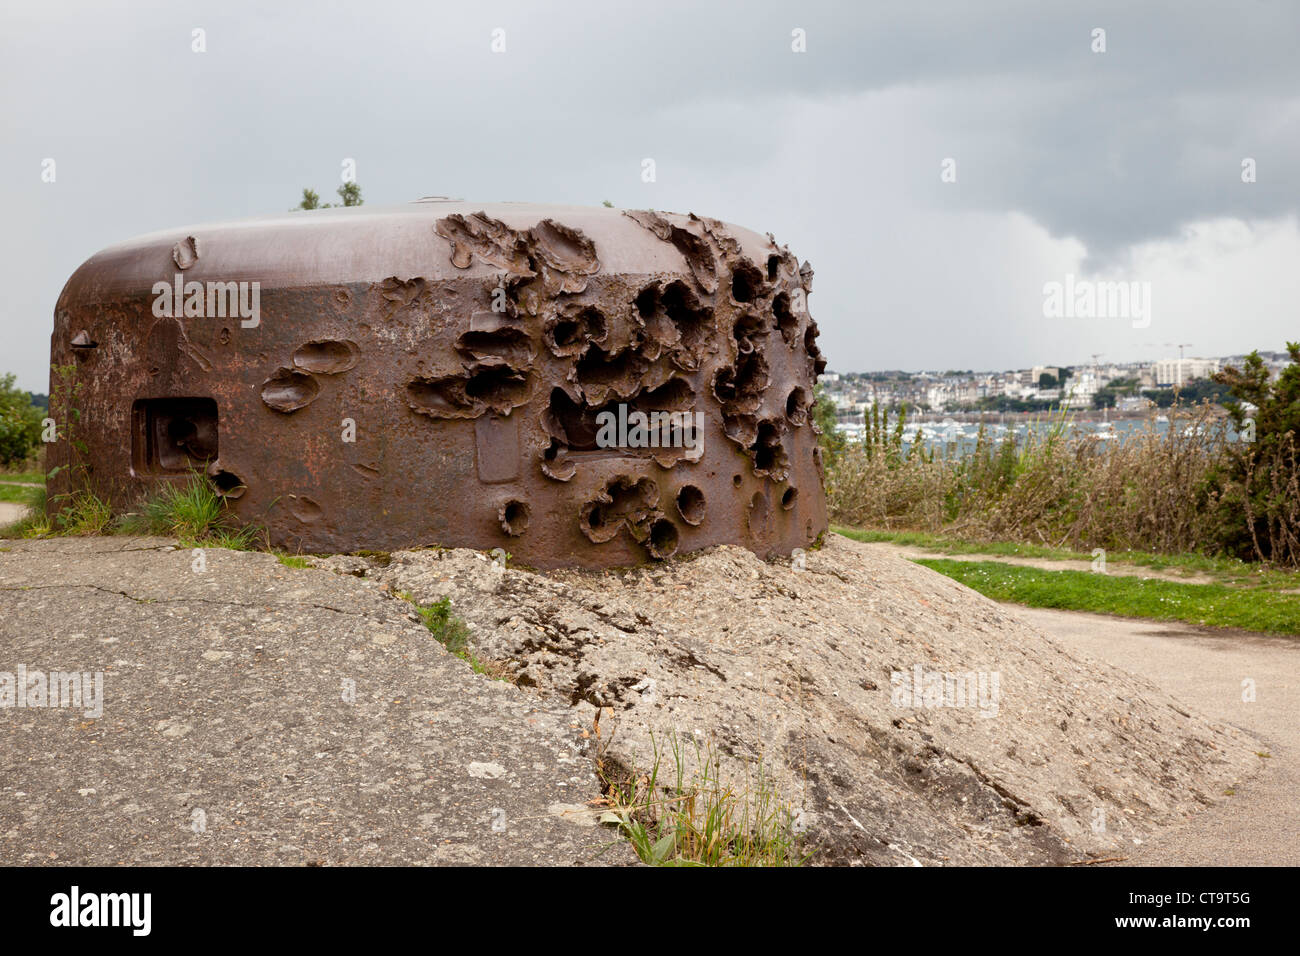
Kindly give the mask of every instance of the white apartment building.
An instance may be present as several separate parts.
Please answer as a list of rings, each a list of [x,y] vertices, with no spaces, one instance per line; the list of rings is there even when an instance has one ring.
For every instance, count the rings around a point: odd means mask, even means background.
[[[1184,358],[1160,360],[1153,365],[1153,374],[1156,386],[1180,386],[1193,379],[1206,378],[1220,370],[1220,362],[1215,359]]]

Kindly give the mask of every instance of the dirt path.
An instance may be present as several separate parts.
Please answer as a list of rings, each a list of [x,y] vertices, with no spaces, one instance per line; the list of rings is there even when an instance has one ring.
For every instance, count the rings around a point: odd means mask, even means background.
[[[888,542],[873,542],[871,547],[879,547],[908,560],[919,558],[929,559],[944,558],[976,562],[987,561],[1055,571],[1066,570],[1092,571],[1091,561],[1076,559],[1061,560],[1004,555],[970,553],[954,554],[913,546],[895,544]],[[1129,576],[1191,584],[1204,584],[1223,583],[1218,579],[1208,574],[1151,568],[1112,560],[1106,563],[1106,574],[1113,576]]]
[[[1148,678],[1163,690],[1208,715],[1237,725],[1267,743],[1266,770],[1234,788],[1234,796],[1191,817],[1185,825],[1162,832],[1129,852],[1127,865],[1300,865],[1300,710],[1300,641],[1202,628],[1175,622],[1152,622],[1083,613],[1004,605],[1071,651],[1109,663]],[[1243,682],[1253,681],[1256,700],[1243,702]],[[1210,795],[1221,802],[1222,793]]]
[[[0,502],[0,527],[10,524],[17,521],[23,517],[27,510],[26,506],[21,504],[8,502]]]

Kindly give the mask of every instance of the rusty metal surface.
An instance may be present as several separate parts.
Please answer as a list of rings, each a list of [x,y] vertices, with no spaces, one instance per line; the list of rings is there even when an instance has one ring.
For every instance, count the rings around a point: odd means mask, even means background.
[[[88,446],[81,471],[62,470],[51,481],[51,500],[79,479],[126,511],[162,482],[183,480],[197,468],[209,475],[241,520],[265,526],[275,547],[307,551],[385,550],[430,544],[504,550],[535,568],[625,566],[721,543],[739,544],[765,556],[808,545],[827,528],[821,464],[811,416],[813,384],[823,365],[806,303],[813,272],[768,236],[693,215],[578,207],[421,201],[403,206],[306,212],[152,234],[103,250],[73,273],[56,306],[51,362],[76,366],[76,437]],[[703,444],[644,448],[601,440],[598,413],[699,412]],[[71,442],[51,448],[51,464],[71,462]]]

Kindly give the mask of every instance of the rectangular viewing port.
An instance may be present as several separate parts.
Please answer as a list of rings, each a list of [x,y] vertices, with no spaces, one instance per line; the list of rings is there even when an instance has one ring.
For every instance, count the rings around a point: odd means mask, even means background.
[[[158,398],[136,400],[132,410],[132,466],[136,474],[179,474],[202,469],[218,455],[218,413],[215,399],[196,398]]]

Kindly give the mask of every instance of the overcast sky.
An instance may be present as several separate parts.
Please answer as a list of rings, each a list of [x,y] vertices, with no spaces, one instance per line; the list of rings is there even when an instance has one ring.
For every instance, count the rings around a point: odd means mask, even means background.
[[[287,210],[307,185],[331,199],[345,158],[353,158],[367,204],[400,203],[429,194],[693,211],[773,234],[817,270],[811,305],[832,370],[990,368],[1162,357],[1238,353],[1299,338],[1300,238],[1296,223],[1300,181],[1300,3],[1140,2],[673,3],[397,3],[77,2],[6,0],[0,20],[1,371],[17,372],[20,386],[45,392],[53,306],[68,275],[98,249],[146,231]],[[1151,283],[1150,326],[1120,318],[1045,318],[1043,286],[1066,278]],[[644,158],[655,160],[656,182],[641,181]],[[1256,182],[1242,182],[1243,159],[1255,160]],[[205,30],[206,53],[192,52],[194,29]],[[944,160],[955,160],[956,182],[941,181]],[[794,29],[805,31],[807,52],[792,51]],[[42,182],[44,159],[55,159],[55,182]],[[491,51],[496,28],[504,30],[505,53]],[[1105,52],[1094,52],[1094,29],[1105,30]]]

